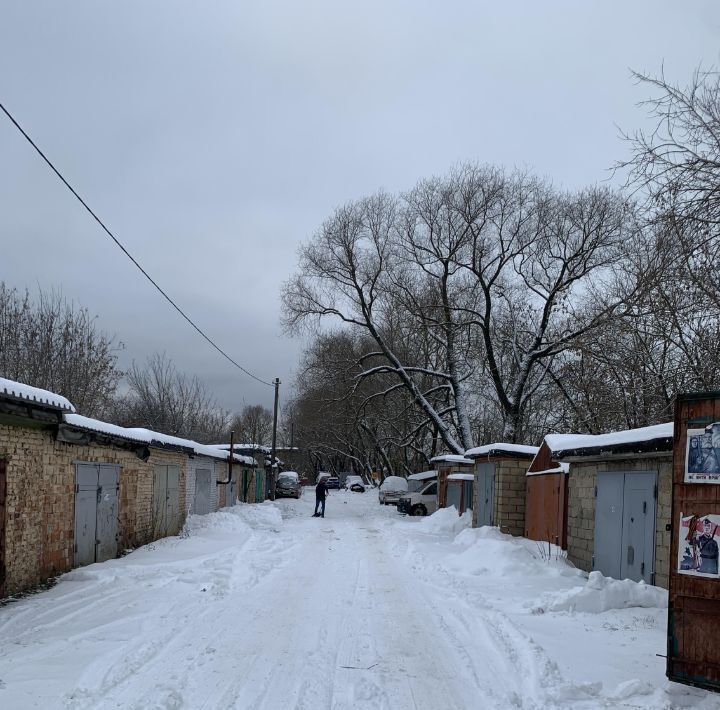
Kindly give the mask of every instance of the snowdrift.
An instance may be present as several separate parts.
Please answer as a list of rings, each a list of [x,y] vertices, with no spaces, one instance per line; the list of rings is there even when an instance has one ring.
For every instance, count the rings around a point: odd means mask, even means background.
[[[472,524],[472,515],[471,511],[467,511],[460,517],[454,505],[447,508],[441,508],[431,515],[421,519],[418,525],[419,529],[423,532],[431,534],[437,534],[454,535],[467,528]]]
[[[585,586],[551,594],[544,596],[539,605],[532,608],[535,613],[542,613],[546,611],[564,611],[594,613],[600,613],[613,609],[623,609],[632,607],[651,608],[668,608],[668,592],[663,589],[627,579],[619,580],[603,576],[600,571],[593,571],[589,575]]]

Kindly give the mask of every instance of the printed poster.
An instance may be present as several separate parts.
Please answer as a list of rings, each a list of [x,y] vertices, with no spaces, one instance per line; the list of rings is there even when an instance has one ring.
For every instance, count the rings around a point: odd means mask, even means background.
[[[720,423],[714,423],[702,429],[687,429],[687,444],[685,474],[685,483],[692,483],[720,484]]]
[[[712,514],[687,516],[683,517],[681,512],[680,520],[678,558],[678,572],[683,574],[714,579],[720,579],[718,564],[718,532],[720,528],[720,515]]]

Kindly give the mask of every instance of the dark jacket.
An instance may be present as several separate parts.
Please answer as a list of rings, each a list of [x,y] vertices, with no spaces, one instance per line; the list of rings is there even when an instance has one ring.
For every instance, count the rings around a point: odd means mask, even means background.
[[[324,500],[326,497],[327,489],[324,478],[316,485],[316,500]]]

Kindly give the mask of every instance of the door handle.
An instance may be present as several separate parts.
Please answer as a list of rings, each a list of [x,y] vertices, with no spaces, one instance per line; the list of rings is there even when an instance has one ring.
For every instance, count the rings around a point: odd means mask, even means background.
[[[631,566],[634,562],[634,547],[632,546],[628,546],[627,551],[627,564]]]

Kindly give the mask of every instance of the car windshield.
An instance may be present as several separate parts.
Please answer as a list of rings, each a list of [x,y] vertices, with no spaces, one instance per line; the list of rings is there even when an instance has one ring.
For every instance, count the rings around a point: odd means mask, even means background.
[[[297,480],[291,477],[281,477],[277,480],[279,485],[290,486],[297,484]]]

